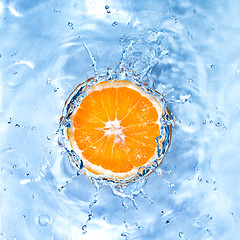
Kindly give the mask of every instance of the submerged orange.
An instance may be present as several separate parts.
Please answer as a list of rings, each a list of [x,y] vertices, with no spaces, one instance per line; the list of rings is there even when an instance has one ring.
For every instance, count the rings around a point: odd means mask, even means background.
[[[71,127],[67,129],[67,135],[72,148],[81,158],[86,169],[94,174],[115,177],[121,179],[132,176],[137,173],[139,167],[147,165],[157,157],[157,146],[156,139],[160,134],[160,120],[163,113],[161,105],[154,96],[145,92],[134,84],[128,81],[118,80],[109,82],[105,81],[92,86],[82,100],[79,107],[76,108],[70,117],[71,123]]]

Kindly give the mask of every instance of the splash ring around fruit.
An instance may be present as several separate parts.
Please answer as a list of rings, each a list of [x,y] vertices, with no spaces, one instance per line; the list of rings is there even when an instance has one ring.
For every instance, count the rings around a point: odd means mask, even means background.
[[[109,78],[105,75],[97,77],[98,79],[91,78],[76,87],[65,102],[59,128],[60,132],[59,142],[66,150],[69,156],[70,162],[82,173],[97,180],[101,180],[121,184],[128,184],[136,181],[140,178],[145,177],[152,173],[162,162],[171,142],[171,133],[170,114],[162,95],[153,88],[137,79],[129,78],[125,80],[114,78]],[[112,110],[114,106],[106,106],[104,111],[98,110],[101,109],[98,105],[104,106],[114,101],[116,110],[112,115]],[[157,119],[149,120],[149,117],[154,118],[157,113]],[[141,110],[144,116],[137,116]],[[97,96],[102,90],[102,96]],[[129,109],[124,105],[130,105]]]

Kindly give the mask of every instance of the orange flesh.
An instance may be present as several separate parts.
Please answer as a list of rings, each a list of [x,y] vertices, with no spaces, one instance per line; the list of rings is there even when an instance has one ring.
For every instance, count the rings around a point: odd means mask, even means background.
[[[136,172],[138,168],[144,165],[156,157],[156,151],[157,145],[155,140],[160,134],[159,121],[162,111],[161,107],[157,100],[152,96],[144,92],[133,84],[126,81],[116,81],[112,82],[106,82],[95,85],[88,95],[84,98],[79,106],[70,117],[72,126],[66,131],[72,147],[81,157],[85,166],[89,171],[94,173],[120,177],[121,178],[128,176]]]

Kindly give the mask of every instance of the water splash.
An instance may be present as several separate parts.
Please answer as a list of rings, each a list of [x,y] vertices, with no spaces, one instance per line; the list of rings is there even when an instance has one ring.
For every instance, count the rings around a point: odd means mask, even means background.
[[[83,173],[87,175],[96,189],[93,200],[89,205],[87,222],[82,227],[82,233],[86,234],[89,221],[93,218],[93,208],[97,201],[99,191],[102,186],[109,186],[113,194],[121,198],[123,207],[125,213],[128,209],[126,203],[126,199],[129,199],[137,212],[139,208],[134,197],[140,195],[146,199],[152,204],[153,200],[144,192],[143,188],[146,182],[147,176],[158,168],[162,161],[169,147],[171,139],[171,126],[178,122],[178,119],[174,117],[170,118],[170,114],[166,107],[167,103],[165,100],[164,95],[155,90],[154,81],[151,76],[151,72],[157,61],[156,60],[151,60],[149,65],[143,69],[139,74],[137,68],[128,61],[129,52],[133,51],[136,43],[135,41],[131,41],[125,49],[123,50],[121,59],[116,69],[114,70],[110,67],[108,67],[106,73],[102,75],[98,74],[96,61],[87,45],[83,41],[83,45],[88,54],[91,61],[94,72],[94,77],[89,79],[83,83],[79,85],[69,97],[66,102],[60,122],[59,128],[57,132],[59,136],[59,144],[64,147],[67,152],[72,165],[77,168],[77,174],[70,178],[64,185],[59,188],[59,192],[66,187],[72,179]],[[126,80],[132,82],[146,92],[153,95],[157,98],[163,109],[163,114],[160,121],[161,135],[156,139],[157,147],[157,158],[148,165],[146,166],[140,167],[137,174],[129,178],[123,179],[119,179],[106,176],[97,176],[88,171],[84,166],[82,161],[78,155],[73,150],[67,137],[66,131],[71,125],[70,117],[73,112],[80,104],[82,100],[86,95],[90,87],[102,81],[111,81],[113,80]],[[128,240],[128,225],[125,216],[124,218],[124,224],[126,231],[122,232],[121,236]],[[169,186],[174,186],[173,184],[169,183]],[[158,55],[162,56],[163,52]]]

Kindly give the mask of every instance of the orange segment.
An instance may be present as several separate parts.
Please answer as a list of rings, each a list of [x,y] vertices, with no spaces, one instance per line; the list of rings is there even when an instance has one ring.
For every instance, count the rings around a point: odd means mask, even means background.
[[[151,147],[155,147],[156,145],[156,140],[154,139],[160,135],[159,126],[158,124],[154,123],[147,123],[149,124],[145,124],[133,125],[124,129],[123,132],[123,134],[127,137],[131,138],[140,142],[147,146]]]
[[[102,138],[103,138],[104,134],[105,134],[104,131],[98,130],[87,131],[83,131],[78,129],[76,129],[74,135],[75,138],[79,145],[80,143],[81,147],[82,150],[90,146],[94,146],[94,144]]]
[[[121,87],[117,88],[117,94],[116,109],[115,111],[117,112],[116,116],[118,120],[120,120],[126,116],[138,102],[142,96],[141,95],[140,93],[132,89],[124,87]]]
[[[142,166],[154,155],[156,147],[150,147],[143,143],[137,140],[127,137],[125,139],[127,148],[127,152],[130,160],[132,164],[134,164],[135,167],[140,167]]]
[[[73,121],[73,125],[75,129],[97,129],[105,127],[105,122],[102,121],[95,116],[90,113],[87,108],[83,109],[84,108],[78,108],[78,109],[75,116]]]
[[[152,95],[145,93],[142,89],[127,81],[112,81],[110,82],[102,82],[91,87],[86,96],[82,101],[79,107],[75,109],[73,113],[70,117],[71,122],[71,126],[67,131],[68,138],[74,151],[80,156],[86,169],[95,174],[116,177],[120,179],[132,176],[137,173],[139,167],[144,166],[148,164],[157,157],[157,148],[156,137],[160,136],[160,128],[159,124],[162,113],[162,109],[160,103]]]
[[[117,92],[116,88],[106,88],[108,89],[103,89],[101,92],[101,101],[107,114],[108,118],[108,120],[113,121],[116,117],[116,110],[115,112],[116,106],[116,96]]]
[[[102,93],[101,95],[100,91],[97,91],[90,93],[86,99],[86,97],[84,98],[83,99],[81,103],[81,108],[87,110],[88,113],[94,116],[100,120],[105,122],[108,121],[108,117],[106,111],[107,110],[103,107],[101,99]]]
[[[133,108],[130,112],[128,112],[126,116],[122,119],[121,124],[122,126],[126,126],[144,123],[149,122],[156,122],[158,119],[158,114],[156,110],[153,106],[153,105],[146,97],[142,97],[139,101]]]

